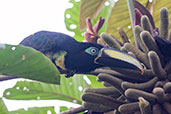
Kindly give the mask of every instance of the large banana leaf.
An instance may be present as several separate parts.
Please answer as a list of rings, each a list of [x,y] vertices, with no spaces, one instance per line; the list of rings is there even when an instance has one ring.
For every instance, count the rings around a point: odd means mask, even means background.
[[[8,114],[8,112],[7,108],[2,99],[1,97],[0,100],[0,114]]]
[[[31,108],[28,108],[28,110],[22,109],[21,109],[14,111],[9,112],[9,114],[56,114],[55,110],[54,112],[54,107],[35,107]]]
[[[20,81],[12,88],[6,89],[3,95],[4,97],[8,99],[27,100],[40,100],[38,99],[45,100],[53,99],[58,100],[63,100],[76,103],[81,105],[81,101],[80,97],[83,92],[84,89],[97,86],[97,83],[99,87],[103,87],[100,82],[96,82],[96,85],[94,86],[94,83],[91,81],[92,79],[96,80],[96,77],[92,77],[91,75],[91,80],[88,77],[84,75],[85,76],[77,75],[73,76],[75,77],[70,78],[66,78],[63,76],[61,76],[61,85],[57,85],[41,83],[37,82]]]
[[[4,75],[15,76],[19,77],[24,78],[35,80],[48,83],[59,84],[60,82],[60,76],[58,71],[54,64],[45,56],[41,53],[31,48],[20,45],[14,45],[0,44],[0,73]]]
[[[117,33],[117,28],[120,27],[125,31],[128,37],[132,42],[133,40],[133,35],[131,27],[132,27],[131,24],[130,19],[129,12],[127,4],[127,0],[118,0],[120,1],[116,2],[112,10],[110,17],[108,21],[107,28],[107,33],[114,34],[112,35],[116,36],[120,41],[121,39],[118,32]]]
[[[119,27],[123,29],[126,33],[128,37],[132,44],[134,44],[135,41],[134,40],[132,29],[132,24],[131,24],[129,12],[128,7],[127,0],[119,0],[119,1],[115,3],[114,8],[113,6],[112,10],[109,20],[108,19],[107,30],[106,28],[107,33],[112,34],[118,38],[120,41],[121,39],[121,38],[117,30]],[[147,0],[141,0],[140,3],[142,3],[144,5],[146,4]],[[131,16],[133,16],[132,14]]]

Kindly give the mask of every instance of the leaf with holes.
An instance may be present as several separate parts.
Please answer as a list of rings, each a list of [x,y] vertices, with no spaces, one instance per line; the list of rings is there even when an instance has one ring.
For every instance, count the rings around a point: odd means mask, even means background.
[[[132,44],[134,44],[134,39],[132,30],[132,26],[131,24],[129,12],[127,2],[127,0],[118,0],[120,1],[116,2],[113,8],[110,16],[108,22],[106,31],[108,31],[106,32],[115,36],[120,40],[121,40],[121,38],[117,30],[120,27],[125,31],[128,37],[131,41]],[[146,0],[141,0],[141,3],[144,4],[148,1]]]
[[[1,97],[0,99],[0,110],[1,114],[8,114],[8,112],[7,108],[2,99]]]
[[[21,109],[14,111],[9,112],[9,114],[56,114],[55,110],[54,112],[54,107],[35,107],[31,108],[28,108],[28,110],[22,109]]]
[[[75,33],[74,38],[79,41],[83,41],[84,39],[83,33],[86,31],[80,31],[79,27],[78,29],[79,24],[78,26],[79,15],[80,1],[76,2],[75,0],[71,0],[69,1],[71,5],[72,3],[73,7],[71,8],[69,8],[65,10],[65,15],[64,13],[65,17],[65,23],[67,30],[68,30]]]
[[[74,38],[79,41],[83,41],[84,39],[84,32],[87,30],[81,31],[79,28],[78,20],[79,20],[80,7],[80,3],[79,1],[71,0],[69,2],[74,5],[72,6],[74,7],[66,9],[65,12],[65,23],[67,30],[68,30],[75,33]],[[113,0],[109,0],[109,3],[102,8],[101,12],[99,12],[99,15],[95,18],[94,19],[92,22],[92,26],[93,25],[96,23],[100,16],[101,16],[107,20],[108,20],[108,19],[110,15],[111,10],[114,3],[114,1]],[[106,31],[106,27],[107,21],[106,21],[103,26],[100,30],[99,33],[104,32]],[[82,20],[82,22],[85,21],[86,23],[86,20]]]
[[[83,92],[84,89],[87,88],[93,87],[93,82],[92,84],[89,78],[96,80],[96,77],[88,76],[90,77],[79,75],[75,75],[74,77],[70,78],[65,78],[62,74],[61,79],[61,85],[57,85],[41,83],[37,82],[20,81],[12,88],[6,89],[4,93],[3,94],[4,97],[8,99],[23,100],[35,100],[39,99],[44,100],[52,99],[61,100],[72,102],[79,104],[81,104],[81,100],[80,97]],[[95,83],[99,83],[99,87],[103,87],[100,82],[97,82]]]
[[[19,77],[24,78],[35,80],[48,83],[59,84],[60,82],[60,77],[59,72],[53,63],[45,56],[41,53],[31,48],[20,45],[14,45],[0,44],[0,73],[4,75],[15,76]]]
[[[94,19],[97,15],[98,17],[99,12],[101,11],[104,6],[104,2],[105,4],[106,0],[89,0],[91,1],[87,0],[82,0],[81,3],[79,17],[79,28],[82,30],[86,28],[86,23],[85,21],[88,16],[90,19]]]

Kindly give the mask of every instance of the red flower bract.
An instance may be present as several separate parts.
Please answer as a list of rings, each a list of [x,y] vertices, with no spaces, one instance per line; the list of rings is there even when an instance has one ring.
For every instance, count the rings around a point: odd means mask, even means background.
[[[88,32],[85,33],[85,38],[86,42],[92,42],[97,43],[97,39],[99,38],[98,33],[99,29],[100,30],[104,23],[105,19],[101,17],[99,19],[94,26],[93,28],[92,25],[90,18],[88,18],[86,19],[86,23],[88,28]]]

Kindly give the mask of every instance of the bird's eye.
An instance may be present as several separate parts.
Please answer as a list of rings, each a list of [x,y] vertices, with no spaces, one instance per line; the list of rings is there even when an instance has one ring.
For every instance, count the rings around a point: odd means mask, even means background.
[[[90,50],[92,54],[94,54],[98,51],[97,50],[93,48],[93,49]]]
[[[97,55],[98,53],[98,48],[94,47],[90,47],[88,48],[84,51],[91,55]]]

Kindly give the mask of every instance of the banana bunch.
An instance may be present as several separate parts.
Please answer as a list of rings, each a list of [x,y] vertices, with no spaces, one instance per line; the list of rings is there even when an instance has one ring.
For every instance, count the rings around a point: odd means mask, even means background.
[[[171,114],[171,58],[167,56],[163,56],[161,49],[154,37],[158,36],[164,39],[164,40],[171,41],[171,30],[169,34],[169,17],[167,8],[162,8],[160,12],[160,32],[158,33],[154,32],[152,28],[148,16],[141,16],[141,26],[137,25],[134,28],[134,35],[138,43],[139,49],[130,44],[127,36],[123,30],[119,27],[118,31],[122,38],[124,43],[123,45],[119,42],[117,40],[114,36],[109,35],[105,33],[102,33],[98,42],[105,45],[107,44],[109,47],[119,49],[126,52],[131,55],[136,57],[140,61],[141,61],[145,68],[143,75],[139,72],[134,70],[114,68],[98,69],[94,71],[98,76],[98,81],[102,82],[106,88],[91,88],[85,89],[84,94],[83,92],[82,98],[83,102],[82,107],[86,109],[91,110],[95,112],[101,112],[115,114]],[[171,53],[168,49],[168,54]]]

